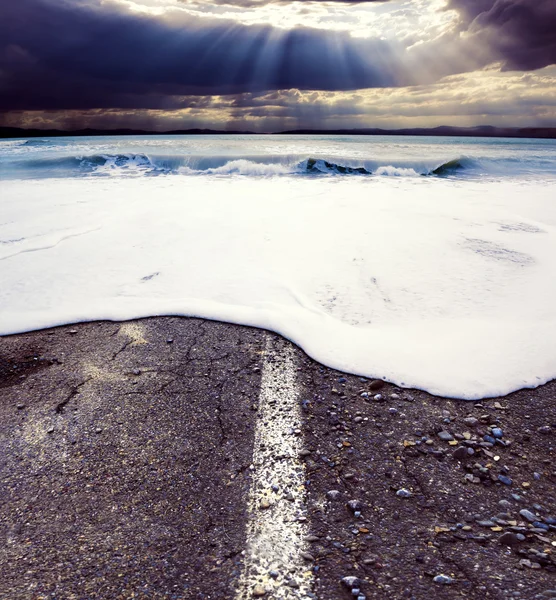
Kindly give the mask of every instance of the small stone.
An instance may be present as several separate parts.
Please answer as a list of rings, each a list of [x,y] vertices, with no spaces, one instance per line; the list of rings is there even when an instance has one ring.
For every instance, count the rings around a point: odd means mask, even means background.
[[[381,394],[377,394],[373,396],[374,400],[378,402],[382,401],[384,398],[385,397]]]
[[[52,426],[47,429],[47,433],[51,434],[52,433],[54,432],[54,427]]]
[[[468,417],[463,419],[463,422],[467,425],[472,427],[478,424],[478,419],[474,417]]]
[[[369,389],[374,390],[372,391],[377,391],[383,388],[385,384],[384,381],[380,380],[372,380],[369,384]]]
[[[511,486],[513,482],[512,479],[504,475],[499,475],[498,477],[498,481],[499,481],[505,485]]]
[[[27,406],[23,403],[18,403],[17,405],[17,409],[20,410],[24,409]]]
[[[338,500],[341,496],[341,492],[337,490],[331,490],[327,492],[326,495],[328,499],[334,501]]]
[[[446,575],[440,574],[433,578],[433,582],[441,584],[448,585],[452,584],[454,580],[450,577]]]
[[[141,374],[141,370],[139,369],[133,369],[132,373],[137,376]]]
[[[350,500],[347,502],[347,506],[354,512],[362,510],[363,506],[362,502],[358,500]]]
[[[496,443],[496,439],[493,437],[489,435],[485,435],[484,437],[483,435],[483,440],[488,443],[493,445]]]
[[[453,452],[452,456],[453,458],[458,460],[462,460],[469,457],[468,449],[464,446],[460,446]]]
[[[341,578],[341,583],[347,587],[351,589],[358,586],[360,584],[360,580],[357,577],[353,576],[348,576]]]
[[[503,437],[503,431],[499,428],[493,428],[491,431],[491,432],[494,437],[499,439]]]
[[[396,493],[396,496],[403,498],[408,498],[412,496],[413,495],[412,492],[404,488],[400,488]]]
[[[545,425],[538,428],[537,430],[540,434],[547,435],[551,433],[551,428],[549,425]]]
[[[500,544],[508,546],[513,546],[519,544],[519,539],[516,534],[509,532],[505,532],[499,539]]]
[[[262,500],[259,505],[259,508],[265,510],[269,508],[270,507],[270,503],[266,500]]]
[[[313,555],[307,552],[303,551],[301,553],[300,551],[300,556],[305,560],[310,562],[314,562],[315,559]]]
[[[258,584],[254,587],[252,594],[255,597],[261,597],[265,595],[266,595],[267,591],[266,590],[262,585]]]
[[[519,510],[519,514],[531,523],[537,521],[537,518],[533,513],[526,509]]]
[[[175,341],[171,338],[168,338],[166,341],[167,344],[171,344]]]
[[[274,579],[277,579],[279,576],[279,572],[275,570],[271,570],[269,573],[269,576]]]
[[[439,438],[443,441],[451,441],[454,439],[452,435],[447,431],[443,430],[445,431],[441,431],[437,434]]]
[[[75,329],[73,329],[68,332],[73,335],[78,333],[79,332]]]
[[[478,520],[477,523],[479,526],[486,527],[492,527],[497,526],[495,525],[497,524],[490,520]]]
[[[102,433],[102,428],[98,427],[96,428],[95,429],[95,433],[99,434]]]

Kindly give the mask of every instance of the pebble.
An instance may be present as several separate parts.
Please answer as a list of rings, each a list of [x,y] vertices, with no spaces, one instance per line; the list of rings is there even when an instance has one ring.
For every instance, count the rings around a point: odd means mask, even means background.
[[[479,526],[486,527],[492,527],[496,526],[496,523],[490,520],[480,520],[476,522]]]
[[[175,341],[172,338],[168,338],[166,341],[166,343],[171,344]]]
[[[379,390],[383,388],[385,384],[384,381],[380,380],[372,380],[369,385],[369,389],[375,391]]]
[[[352,499],[347,502],[347,506],[353,511],[355,512],[360,511],[362,510],[363,506],[362,502],[358,500]]]
[[[441,431],[437,434],[440,439],[444,441],[450,441],[454,440],[454,437],[449,432],[444,430],[445,431]]]
[[[307,552],[303,551],[301,553],[300,551],[300,556],[305,560],[310,562],[314,562],[315,559],[313,555]]]
[[[466,447],[462,446],[460,446],[453,452],[452,456],[453,458],[458,460],[462,460],[470,456]]]
[[[450,577],[442,574],[439,574],[432,579],[436,583],[447,585],[452,584],[454,580]]]
[[[257,584],[254,588],[252,594],[255,597],[260,597],[265,596],[267,592],[265,588],[261,585]]]
[[[377,394],[373,397],[375,401],[379,402],[383,400],[384,398],[385,397],[381,394]]]
[[[360,580],[357,577],[353,576],[346,576],[342,578],[341,579],[341,583],[350,589],[356,587],[360,584]]]
[[[52,426],[47,429],[47,433],[49,433],[49,434],[54,432],[54,427]]]
[[[519,510],[519,514],[531,523],[537,521],[537,518],[533,513],[526,509]]]
[[[537,431],[542,434],[546,435],[551,433],[551,428],[549,425],[545,425],[538,428]]]
[[[496,438],[502,438],[503,436],[503,431],[499,428],[492,428],[491,431],[492,435]]]
[[[466,425],[470,426],[474,426],[478,424],[478,419],[474,417],[466,417],[468,418],[464,418],[463,421]]]
[[[505,485],[511,486],[513,482],[512,479],[504,475],[499,475],[498,477],[498,481],[499,481]]]
[[[520,541],[517,535],[513,533],[509,532],[505,532],[499,539],[500,544],[504,545],[509,546],[517,545]]]
[[[489,435],[485,435],[484,437],[483,435],[483,440],[488,443],[493,445],[496,443],[496,439],[493,437]]]
[[[20,410],[24,409],[27,406],[23,403],[18,403],[17,405],[17,409]]]
[[[266,500],[262,500],[260,503],[259,508],[264,510],[269,508],[270,507],[270,503]]]
[[[396,493],[396,496],[403,498],[408,498],[412,496],[414,494],[408,490],[404,488],[400,488]]]

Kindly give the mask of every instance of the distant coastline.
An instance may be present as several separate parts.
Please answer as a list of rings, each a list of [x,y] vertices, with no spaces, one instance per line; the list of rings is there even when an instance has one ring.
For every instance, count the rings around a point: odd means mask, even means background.
[[[475,137],[527,138],[556,139],[556,127],[538,127],[514,128],[487,126],[463,127],[439,126],[434,128],[406,128],[393,130],[377,128],[335,129],[300,129],[275,132],[266,132],[266,134],[283,135],[359,135],[404,136]],[[112,129],[106,130],[89,128],[76,130],[42,129],[28,129],[12,127],[0,127],[0,139],[43,137],[98,136],[112,135],[117,136],[180,135],[265,135],[256,132],[237,130],[190,129],[161,131],[153,131],[129,129]]]

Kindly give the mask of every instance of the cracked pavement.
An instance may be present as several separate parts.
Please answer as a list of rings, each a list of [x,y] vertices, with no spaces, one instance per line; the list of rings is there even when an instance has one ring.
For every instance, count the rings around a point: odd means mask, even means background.
[[[123,323],[88,323],[0,338],[0,597],[10,599],[234,599],[245,556],[247,506],[266,336],[280,337],[260,330],[198,319],[159,317]],[[403,598],[533,598],[554,588],[555,531],[549,520],[556,515],[554,456],[556,383],[479,403],[459,402],[378,383],[324,368],[295,347],[297,385],[303,414],[302,438],[310,550],[306,558],[315,570],[313,597],[328,600],[354,597],[340,579],[352,575],[366,599]],[[436,435],[445,428],[458,436],[453,447],[468,444],[478,451],[471,461],[455,460],[452,446]],[[501,426],[508,444],[480,447],[483,428],[492,425]],[[536,510],[544,530],[522,521],[519,509]],[[524,541],[509,547],[498,540],[508,531],[523,531]],[[498,473],[510,474],[511,487],[497,481]],[[433,581],[441,573],[453,580],[448,586]],[[477,524],[492,518],[499,519],[488,526]],[[401,488],[410,492],[407,498],[396,494]],[[463,424],[474,417],[477,425]],[[338,491],[333,501],[327,492]]]

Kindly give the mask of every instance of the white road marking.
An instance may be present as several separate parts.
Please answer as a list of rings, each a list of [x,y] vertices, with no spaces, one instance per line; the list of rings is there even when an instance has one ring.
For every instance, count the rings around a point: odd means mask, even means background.
[[[302,449],[301,428],[301,412],[295,377],[294,349],[292,345],[269,335],[267,339],[259,402],[258,422],[256,427],[253,457],[252,482],[249,499],[249,519],[247,527],[247,547],[244,560],[244,566],[235,600],[245,600],[260,596],[266,599],[285,600],[313,597],[311,593],[313,576],[312,565],[301,554],[307,552],[307,544],[303,539],[307,534],[306,511],[305,469],[299,455]]]

